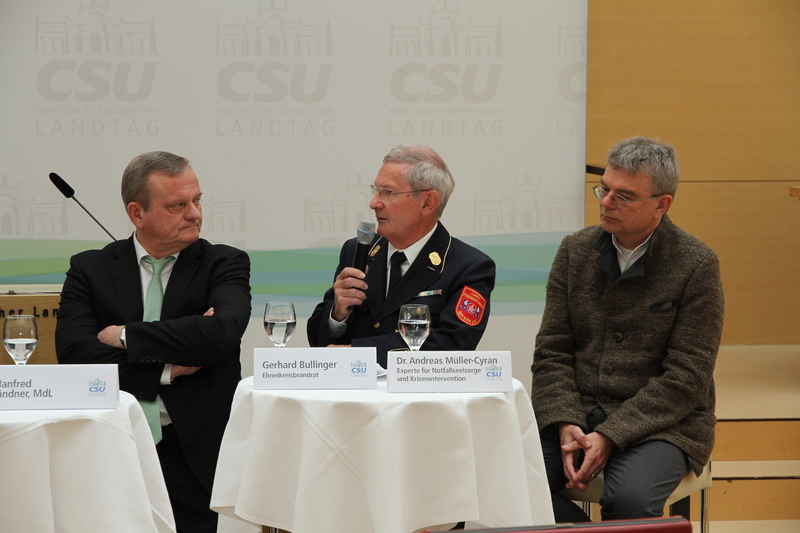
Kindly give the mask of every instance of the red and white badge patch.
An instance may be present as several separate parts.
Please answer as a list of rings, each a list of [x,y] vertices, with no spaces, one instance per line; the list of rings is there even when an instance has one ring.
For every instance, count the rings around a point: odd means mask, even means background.
[[[464,323],[470,326],[476,326],[481,322],[486,306],[486,299],[477,291],[465,285],[463,289],[456,306],[455,312],[457,317]]]

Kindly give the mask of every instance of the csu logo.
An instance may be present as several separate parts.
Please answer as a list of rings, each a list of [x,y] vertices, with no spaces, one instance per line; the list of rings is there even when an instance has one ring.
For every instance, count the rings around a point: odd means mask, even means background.
[[[398,67],[392,75],[390,82],[391,93],[399,101],[405,103],[415,103],[423,101],[430,103],[447,103],[460,96],[466,101],[473,104],[485,103],[494,97],[498,87],[501,71],[501,64],[495,64],[482,67],[476,64],[461,65],[450,63],[442,63],[429,66],[422,63],[408,63]]]
[[[361,377],[366,375],[367,369],[367,364],[358,360],[351,364],[351,373],[356,377]]]
[[[95,396],[103,395],[106,390],[106,382],[102,381],[98,378],[89,382],[89,391],[90,395]]]
[[[219,95],[229,102],[240,103],[251,101],[264,103],[277,102],[289,97],[298,102],[309,104],[320,101],[327,93],[332,71],[332,64],[292,64],[273,62],[258,64],[247,61],[237,61],[224,67],[218,75],[217,84]]]
[[[502,367],[498,365],[491,365],[486,367],[485,371],[487,380],[494,381],[498,381],[502,379]]]
[[[45,64],[39,71],[36,81],[37,89],[40,95],[50,101],[61,102],[71,99],[84,102],[100,101],[112,94],[119,100],[125,102],[139,102],[148,97],[153,87],[156,67],[156,62],[147,62],[135,66],[130,62],[112,62],[100,60],[91,60],[78,63],[68,59],[56,59]]]

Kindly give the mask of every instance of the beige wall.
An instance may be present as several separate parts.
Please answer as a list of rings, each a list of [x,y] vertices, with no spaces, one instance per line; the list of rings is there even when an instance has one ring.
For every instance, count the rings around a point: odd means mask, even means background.
[[[724,344],[800,344],[800,200],[789,196],[789,185],[800,185],[800,0],[653,0],[590,0],[588,37],[587,162],[604,166],[606,150],[620,140],[635,135],[651,136],[675,145],[681,165],[681,184],[670,214],[676,224],[710,244],[720,257],[726,301]],[[587,175],[586,225],[597,223],[598,206],[589,189],[599,177]]]

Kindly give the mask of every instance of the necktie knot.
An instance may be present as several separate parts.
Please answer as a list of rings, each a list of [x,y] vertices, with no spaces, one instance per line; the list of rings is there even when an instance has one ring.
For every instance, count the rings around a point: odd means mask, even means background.
[[[154,259],[151,255],[146,255],[141,259],[145,262],[151,265],[153,269],[154,276],[160,276],[168,264],[176,258],[172,256],[168,256],[161,259]]]
[[[398,266],[403,263],[406,259],[404,252],[398,251],[397,251],[393,253],[393,254],[390,261],[393,268],[396,266]]]

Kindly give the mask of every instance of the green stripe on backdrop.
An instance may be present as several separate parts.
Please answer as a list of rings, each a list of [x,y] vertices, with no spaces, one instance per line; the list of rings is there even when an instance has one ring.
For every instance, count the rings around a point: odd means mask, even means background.
[[[66,271],[69,267],[69,260],[71,256],[83,250],[100,248],[106,245],[108,241],[41,240],[26,239],[0,239],[0,285],[35,284],[59,284],[63,283]]]
[[[319,249],[270,251],[248,251],[251,259],[251,284],[254,301],[253,317],[260,314],[260,306],[269,299],[282,299],[305,302],[304,309],[311,309],[331,285],[339,254],[339,248],[321,248]],[[513,244],[504,243],[502,236],[494,240],[486,238],[477,239],[475,245],[494,259],[497,265],[497,279],[492,301],[496,309],[506,309],[509,314],[526,313],[533,309],[540,309],[544,301],[547,275],[558,246],[559,235],[550,234],[546,240],[534,234],[528,239],[520,235],[513,236]],[[66,240],[0,239],[0,285],[46,285],[63,283],[71,255],[84,250],[102,248],[108,241],[72,241]],[[495,241],[502,245],[486,244]]]

